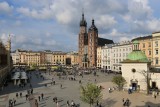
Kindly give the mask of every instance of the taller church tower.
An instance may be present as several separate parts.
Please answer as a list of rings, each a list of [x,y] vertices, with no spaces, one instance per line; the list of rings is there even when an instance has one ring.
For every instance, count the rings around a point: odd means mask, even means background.
[[[88,42],[87,27],[87,23],[85,19],[84,18],[84,13],[82,13],[82,18],[80,22],[80,26],[79,39],[78,38],[79,42],[79,53],[78,51],[79,59],[79,67],[84,67],[82,68],[88,67]]]

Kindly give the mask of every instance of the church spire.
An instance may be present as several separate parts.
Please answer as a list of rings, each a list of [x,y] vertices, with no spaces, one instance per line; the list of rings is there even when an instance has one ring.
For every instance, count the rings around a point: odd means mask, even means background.
[[[87,24],[87,23],[84,17],[84,11],[82,9],[82,20],[80,22],[80,26],[85,26],[86,28]]]

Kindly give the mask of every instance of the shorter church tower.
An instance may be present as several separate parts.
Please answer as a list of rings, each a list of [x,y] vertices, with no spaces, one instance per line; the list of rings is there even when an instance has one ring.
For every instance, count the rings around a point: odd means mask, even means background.
[[[96,64],[97,58],[97,54],[98,40],[98,30],[95,25],[94,23],[94,19],[92,19],[92,24],[88,31],[88,51],[89,63],[89,67],[92,67],[90,68],[95,67],[96,67],[96,66],[97,62]]]

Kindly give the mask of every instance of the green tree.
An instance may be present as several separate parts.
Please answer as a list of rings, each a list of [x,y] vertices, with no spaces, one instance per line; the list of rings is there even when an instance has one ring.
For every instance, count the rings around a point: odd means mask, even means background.
[[[86,102],[86,103],[90,104],[90,106],[91,107],[91,104],[92,105],[98,101],[100,101],[102,99],[101,88],[95,85],[96,84],[89,83],[85,86],[82,86],[80,87],[81,95],[80,97],[82,101]]]
[[[115,76],[112,78],[112,82],[117,85],[119,90],[123,88],[124,84],[126,84],[126,80],[124,78],[124,76],[123,78],[120,74],[119,76]]]

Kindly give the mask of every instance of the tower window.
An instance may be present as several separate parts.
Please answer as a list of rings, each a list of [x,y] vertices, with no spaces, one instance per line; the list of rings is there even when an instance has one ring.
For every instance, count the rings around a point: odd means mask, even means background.
[[[157,61],[154,63],[158,64],[158,58],[157,57],[155,61]]]

